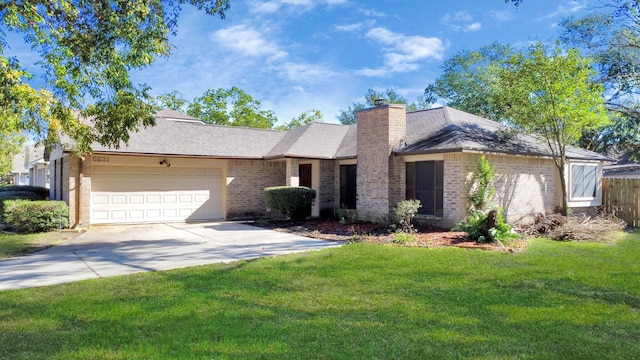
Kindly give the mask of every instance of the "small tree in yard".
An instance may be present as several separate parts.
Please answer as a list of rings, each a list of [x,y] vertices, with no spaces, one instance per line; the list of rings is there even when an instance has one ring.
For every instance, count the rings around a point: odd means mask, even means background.
[[[472,176],[472,185],[469,196],[469,199],[471,203],[472,210],[484,210],[488,203],[492,198],[495,193],[495,188],[489,186],[495,175],[495,169],[486,158],[483,154],[476,164],[476,170]]]
[[[452,230],[468,232],[469,236],[479,242],[486,242],[497,241],[501,243],[508,241],[509,239],[517,237],[511,226],[505,223],[501,210],[497,209],[486,210],[492,207],[491,200],[496,190],[491,186],[491,182],[494,178],[496,174],[495,168],[489,162],[483,154],[478,160],[476,166],[476,170],[472,176],[472,183],[469,193],[469,200],[471,204],[467,218],[459,222]]]
[[[541,43],[531,47],[526,55],[520,54],[513,56],[498,72],[497,84],[490,100],[503,110],[504,116],[518,128],[528,133],[538,135],[547,145],[552,155],[561,180],[562,202],[562,214],[567,215],[567,182],[564,170],[567,159],[566,154],[568,146],[577,144],[584,132],[601,128],[609,123],[603,99],[603,86],[594,80],[596,74],[589,60],[582,57],[576,50],[572,49],[565,53],[559,48],[550,54]]]
[[[396,217],[396,220],[400,226],[400,229],[402,232],[411,233],[415,231],[413,227],[412,221],[421,206],[420,200],[415,199],[405,200],[398,203],[394,209],[394,213]]]

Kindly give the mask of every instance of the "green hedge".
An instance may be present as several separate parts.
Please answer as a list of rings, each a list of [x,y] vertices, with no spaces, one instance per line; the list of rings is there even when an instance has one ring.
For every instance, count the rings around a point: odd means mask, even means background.
[[[5,222],[19,232],[24,233],[29,233],[44,232],[56,229],[67,228],[69,225],[68,219],[69,213],[69,209],[65,202],[61,201],[39,201],[17,200],[6,200],[4,203],[4,216]]]
[[[7,193],[16,192],[20,193],[27,192],[36,194],[40,199],[45,200],[49,198],[49,189],[44,187],[33,186],[25,185],[9,185],[0,187],[0,197],[4,196]]]
[[[279,211],[284,215],[294,220],[301,220],[310,217],[312,204],[316,196],[315,190],[305,187],[299,187],[280,186],[276,187],[269,187],[264,189],[267,199],[268,205],[272,208]]]
[[[48,189],[39,187],[31,186],[20,186],[12,185],[8,186],[0,187],[0,221],[3,221],[4,217],[4,202],[7,200],[48,200],[49,191]]]

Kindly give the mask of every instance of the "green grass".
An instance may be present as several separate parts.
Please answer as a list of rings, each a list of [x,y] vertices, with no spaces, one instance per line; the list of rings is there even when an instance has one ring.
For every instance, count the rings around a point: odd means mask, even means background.
[[[10,234],[0,233],[0,259],[10,257],[26,254],[51,246],[69,238],[70,235],[58,232],[49,232],[51,233],[27,234]]]
[[[640,353],[640,234],[632,234],[613,245],[566,243],[535,239],[524,253],[512,254],[451,249],[408,248],[356,243],[336,249],[251,261],[87,281],[43,288],[0,292],[0,358],[33,359],[441,359],[455,358],[495,359],[637,359]]]

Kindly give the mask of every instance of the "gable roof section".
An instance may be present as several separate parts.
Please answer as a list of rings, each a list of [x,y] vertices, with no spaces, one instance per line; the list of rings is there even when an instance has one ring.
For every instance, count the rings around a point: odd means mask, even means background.
[[[398,155],[406,155],[465,151],[493,152],[522,155],[537,156],[551,156],[551,152],[545,144],[533,136],[524,134],[514,134],[496,122],[446,106],[444,107],[407,113],[407,135],[404,147],[395,150]],[[567,156],[574,159],[597,160],[611,161],[612,159],[594,152],[573,147],[567,147]]]
[[[308,158],[333,159],[348,131],[348,127],[343,125],[322,123],[314,122],[295,129],[289,130],[283,138],[266,156],[266,158],[293,157]]]
[[[135,132],[130,133],[128,144],[122,144],[120,148],[115,149],[94,144],[93,150],[99,152],[109,152],[139,154],[156,154],[213,157],[248,158],[263,158],[283,137],[286,133],[278,131],[259,129],[212,125],[206,124],[192,117],[179,118],[172,113],[162,112],[156,115],[156,126],[142,128]]]

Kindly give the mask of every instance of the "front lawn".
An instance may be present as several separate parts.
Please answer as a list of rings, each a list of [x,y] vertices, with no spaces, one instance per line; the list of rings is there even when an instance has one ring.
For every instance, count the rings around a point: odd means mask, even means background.
[[[411,248],[363,243],[348,244],[340,248],[258,260],[86,281],[43,288],[0,292],[0,358],[23,359],[319,359],[439,359],[456,358],[499,359],[637,359],[640,352],[640,234],[632,234],[613,245],[565,243],[534,239],[526,250],[516,254],[448,248]]]
[[[22,255],[44,249],[51,246],[56,245],[74,238],[81,234],[78,232],[68,232],[54,231],[46,233],[26,234],[2,233],[0,230],[0,259]]]

